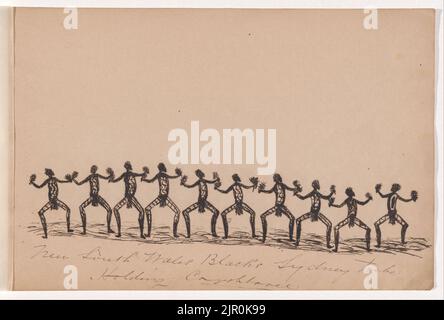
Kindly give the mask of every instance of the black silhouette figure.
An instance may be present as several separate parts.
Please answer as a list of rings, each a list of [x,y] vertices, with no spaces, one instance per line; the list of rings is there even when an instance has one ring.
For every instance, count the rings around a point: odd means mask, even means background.
[[[338,251],[340,230],[343,227],[347,225],[350,227],[354,227],[355,224],[366,231],[365,236],[366,243],[366,247],[369,252],[370,248],[370,239],[371,229],[363,222],[357,217],[357,213],[358,205],[364,206],[373,199],[370,193],[366,193],[366,201],[360,201],[354,198],[355,194],[352,188],[350,187],[345,190],[347,197],[340,205],[334,204],[334,197],[330,198],[329,205],[337,208],[341,208],[346,204],[348,209],[347,217],[336,225],[334,229],[335,246],[334,251],[336,252]]]
[[[59,192],[58,183],[72,183],[72,176],[68,174],[65,176],[65,180],[61,180],[54,176],[54,171],[48,168],[44,171],[48,178],[41,184],[39,185],[35,183],[36,175],[32,174],[30,177],[30,184],[37,188],[42,188],[46,185],[48,185],[48,201],[38,212],[43,229],[44,233],[43,239],[48,237],[47,230],[47,226],[46,219],[44,215],[47,210],[58,210],[59,206],[66,212],[66,216],[67,232],[74,232],[70,227],[70,208],[62,201],[58,197]]]
[[[374,223],[376,234],[377,243],[376,247],[380,247],[381,243],[381,234],[380,225],[389,219],[389,223],[393,225],[397,222],[401,225],[401,243],[405,245],[405,237],[406,231],[409,225],[407,223],[397,212],[397,208],[396,207],[398,199],[404,202],[416,201],[418,197],[418,193],[415,191],[411,191],[411,199],[405,199],[398,194],[398,190],[399,192],[401,188],[400,184],[394,183],[391,188],[391,192],[385,195],[380,192],[382,185],[378,183],[375,187],[376,192],[383,198],[387,198],[387,207],[388,213],[380,218]]]
[[[265,242],[267,234],[267,222],[266,217],[274,213],[279,217],[281,217],[283,213],[289,220],[289,237],[292,242],[293,238],[294,225],[295,217],[285,205],[286,194],[286,190],[297,192],[299,191],[299,186],[296,181],[294,182],[295,188],[291,188],[282,182],[282,177],[277,173],[273,175],[274,186],[268,190],[265,189],[265,183],[259,183],[258,193],[275,193],[275,205],[271,208],[261,214],[261,218],[263,233],[262,241]]]
[[[107,169],[108,173],[110,176],[109,181],[114,183],[119,181],[123,179],[125,186],[125,191],[124,198],[115,205],[113,209],[116,220],[118,231],[116,237],[121,237],[121,222],[119,210],[125,205],[130,209],[134,205],[139,213],[138,222],[139,222],[140,236],[141,238],[145,238],[143,233],[144,223],[144,210],[142,206],[136,198],[135,195],[137,188],[136,177],[145,177],[148,173],[148,168],[143,166],[143,173],[134,173],[131,163],[128,160],[124,165],[126,172],[122,173],[118,178],[115,178],[114,173],[111,168]]]
[[[178,207],[169,197],[169,179],[174,179],[182,176],[182,171],[178,168],[175,169],[176,175],[174,176],[168,175],[167,170],[164,163],[159,163],[158,168],[159,172],[152,178],[148,179],[144,177],[140,180],[146,182],[151,183],[157,180],[159,185],[159,194],[145,209],[147,220],[148,233],[147,236],[150,237],[151,233],[152,219],[152,215],[151,211],[155,206],[160,205],[161,208],[166,206],[171,209],[174,213],[173,228],[173,233],[174,237],[178,238],[177,228],[180,216],[180,211]]]
[[[79,208],[82,224],[83,231],[82,234],[86,234],[86,214],[85,209],[90,205],[96,207],[99,205],[105,209],[107,213],[106,217],[107,227],[107,233],[115,233],[111,228],[112,209],[105,199],[99,195],[100,186],[99,181],[101,179],[108,180],[113,176],[109,175],[107,177],[97,173],[98,168],[96,165],[92,165],[90,171],[90,175],[85,178],[79,182],[77,179],[78,173],[75,171],[72,176],[73,182],[77,185],[82,185],[87,182],[89,182],[90,189],[90,193],[88,198],[81,204]]]
[[[311,201],[311,205],[310,212],[306,213],[302,215],[296,219],[296,246],[298,246],[300,241],[301,231],[301,222],[310,218],[312,222],[320,220],[326,227],[326,242],[327,248],[331,248],[330,244],[331,236],[332,224],[330,220],[324,215],[320,212],[321,206],[321,199],[328,200],[335,194],[335,187],[333,184],[330,188],[330,195],[324,195],[320,193],[320,185],[318,180],[314,180],[312,183],[313,190],[305,196],[300,195],[297,191],[295,194],[299,199],[304,200],[310,197]]]
[[[254,191],[257,187],[258,183],[258,179],[254,177],[250,178],[251,185],[246,185],[242,183],[240,178],[238,174],[233,174],[232,177],[234,183],[225,190],[219,189],[221,185],[219,181],[215,184],[216,190],[222,193],[226,194],[232,191],[234,198],[235,203],[222,211],[221,215],[223,223],[224,229],[224,239],[228,238],[229,228],[227,217],[227,214],[234,210],[239,215],[243,214],[244,210],[250,214],[250,222],[252,234],[252,238],[256,238],[255,231],[255,211],[249,206],[243,202],[243,193],[242,189],[251,189]]]
[[[207,199],[208,195],[208,184],[213,184],[219,182],[220,178],[216,172],[213,173],[213,180],[209,180],[205,179],[205,174],[199,169],[194,172],[198,178],[196,182],[190,185],[186,184],[187,176],[183,176],[181,180],[182,185],[188,188],[193,188],[198,186],[199,190],[199,194],[197,202],[193,203],[182,212],[185,220],[187,232],[187,238],[191,237],[190,236],[190,219],[189,214],[194,210],[198,209],[198,213],[204,213],[206,209],[210,210],[213,215],[211,221],[211,232],[214,237],[218,237],[216,230],[216,225],[217,219],[219,215],[219,210],[212,205]]]

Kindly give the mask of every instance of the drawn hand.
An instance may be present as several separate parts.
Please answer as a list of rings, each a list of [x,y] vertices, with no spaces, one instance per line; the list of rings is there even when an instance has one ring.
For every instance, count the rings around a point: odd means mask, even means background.
[[[77,171],[73,171],[72,176],[71,175],[72,179],[73,179],[77,178],[78,174],[78,172]]]
[[[70,182],[72,182],[73,178],[71,174],[66,174],[65,177],[66,180]]]
[[[330,208],[333,204],[335,200],[335,199],[336,198],[332,197],[331,198],[330,197],[328,201],[328,205]]]
[[[222,184],[221,184],[220,180],[217,180],[214,185],[215,190],[216,189],[220,188]]]
[[[188,178],[186,175],[183,175],[180,181],[180,184],[183,185],[184,185]]]
[[[108,174],[108,182],[110,182],[113,178],[114,180],[114,170],[113,172],[112,168],[107,168],[106,171]]]
[[[33,184],[31,183],[35,182],[36,178],[36,175],[34,174],[33,173],[30,177],[29,184]]]
[[[145,178],[149,173],[149,168],[145,166],[142,168],[143,172],[143,177]]]
[[[252,177],[248,180],[252,183],[253,187],[253,192],[258,186],[259,181],[257,177]]]
[[[336,194],[336,192],[335,185],[331,185],[330,190],[332,194]]]
[[[417,191],[412,191],[411,193],[411,197],[414,202],[416,202],[418,198],[418,194]]]
[[[176,168],[175,171],[175,172],[178,176],[182,176],[182,174],[183,174],[181,169],[180,168]]]
[[[302,186],[299,182],[298,180],[294,180],[293,183],[294,188],[295,187],[294,194],[295,196],[298,192],[299,194],[302,190]]]
[[[375,186],[375,191],[378,192],[381,190],[382,184],[381,185],[380,183]]]
[[[367,192],[365,195],[366,197],[367,198],[371,200],[373,200],[373,198],[371,194]]]
[[[260,182],[258,187],[258,191],[261,192],[264,190],[265,190],[266,184],[264,182]]]

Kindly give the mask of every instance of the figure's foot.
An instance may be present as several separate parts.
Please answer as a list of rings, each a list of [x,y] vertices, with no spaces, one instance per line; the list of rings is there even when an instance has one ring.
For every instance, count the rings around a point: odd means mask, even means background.
[[[376,248],[380,248],[382,246],[380,244],[376,244],[375,246]]]
[[[121,233],[120,232],[115,235],[115,236],[119,238],[121,237]]]
[[[145,239],[146,239],[145,235],[142,233],[141,235],[140,233],[140,238]]]
[[[187,236],[186,234],[186,238],[190,238],[190,237],[189,233]]]
[[[219,238],[219,237],[216,233],[212,233],[212,236],[215,238]]]
[[[173,234],[174,238],[179,238],[179,235],[176,233]]]
[[[222,239],[228,239],[228,236],[223,236]]]
[[[82,231],[81,234],[82,235],[86,235],[86,231]]]
[[[256,238],[256,234],[253,233],[252,236],[252,238]]]
[[[333,246],[329,244],[328,244],[325,246],[329,249],[333,248]]]
[[[68,229],[67,232],[70,233],[74,232],[74,230],[72,229]]]
[[[290,237],[289,240],[293,242],[294,241],[293,237]]]
[[[116,233],[110,228],[108,228],[107,233]]]
[[[261,241],[264,243],[266,240],[266,238],[264,236]]]
[[[335,247],[333,250],[333,252],[338,252],[338,248]]]
[[[43,239],[47,239],[49,237],[47,235],[43,235],[42,237]]]

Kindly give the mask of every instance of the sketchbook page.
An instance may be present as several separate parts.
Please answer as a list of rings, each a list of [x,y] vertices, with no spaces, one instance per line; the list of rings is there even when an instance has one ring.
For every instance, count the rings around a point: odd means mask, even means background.
[[[179,290],[184,289],[216,290],[389,289],[432,289],[434,282],[434,59],[435,10],[278,10],[44,9],[18,8],[15,17],[15,191],[14,290],[119,289]]]
[[[0,203],[1,207],[0,212],[0,290],[5,290],[10,288],[10,279],[9,275],[11,270],[11,253],[10,246],[11,244],[10,231],[12,224],[10,224],[10,209],[9,204],[11,203],[9,198],[12,194],[10,186],[12,182],[9,167],[12,154],[10,151],[13,144],[11,138],[10,132],[11,124],[11,88],[12,78],[10,74],[10,70],[11,54],[13,46],[12,37],[12,8],[0,7],[0,123],[0,146],[1,150],[0,155],[0,172],[2,172],[2,176],[0,184]]]

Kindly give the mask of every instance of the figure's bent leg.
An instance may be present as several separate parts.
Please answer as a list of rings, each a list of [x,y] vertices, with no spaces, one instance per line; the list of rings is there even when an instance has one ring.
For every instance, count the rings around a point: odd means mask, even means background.
[[[227,214],[236,208],[236,204],[234,204],[224,210],[221,214],[221,217],[223,222],[224,232],[224,237],[222,238],[226,239],[228,238],[229,228],[227,217]]]
[[[143,232],[144,226],[144,221],[145,213],[144,209],[137,199],[133,196],[131,201],[132,203],[139,213],[138,219],[140,232],[140,237],[144,239],[145,239],[145,236]]]
[[[83,235],[86,234],[86,217],[85,208],[92,202],[92,198],[90,197],[84,201],[79,207],[80,214],[82,223],[82,229],[83,229],[82,233]]]
[[[252,238],[254,238],[256,237],[255,230],[255,211],[245,203],[243,203],[242,206],[243,210],[244,210],[250,214],[250,221],[252,236]]]
[[[294,226],[295,218],[293,214],[292,214],[286,206],[284,206],[283,209],[283,214],[288,217],[289,221],[289,237],[290,241],[293,241]]]
[[[212,205],[212,204],[207,201],[206,202],[205,207],[213,213],[211,220],[211,232],[213,237],[218,237],[216,230],[216,225],[219,214],[219,210]]]
[[[47,230],[47,226],[46,219],[44,215],[45,212],[51,208],[51,202],[47,202],[38,212],[39,217],[41,222],[44,234],[45,235],[41,237],[46,239],[48,237]]]
[[[301,233],[301,225],[302,221],[309,219],[311,217],[311,213],[309,212],[310,213],[306,213],[296,219],[296,246],[298,246],[300,241]]]
[[[277,209],[276,206],[275,206],[262,213],[260,217],[261,219],[263,232],[262,237],[262,242],[265,242],[267,235],[267,222],[266,218],[270,215],[275,213]]]
[[[389,215],[387,214],[383,216],[374,223],[376,234],[376,239],[377,243],[376,247],[380,248],[379,247],[381,246],[381,241],[382,233],[381,235],[380,225],[382,224],[389,219]]]
[[[370,251],[370,240],[371,230],[366,224],[356,217],[355,220],[355,224],[361,228],[365,230],[365,238],[367,251]]]
[[[107,228],[107,232],[110,233],[114,233],[114,232],[111,228],[112,209],[105,199],[100,196],[98,196],[98,203],[106,210],[107,214],[106,218]]]
[[[324,215],[320,212],[319,213],[319,218],[322,223],[326,226],[326,244],[327,248],[331,248],[330,244],[331,236],[332,224],[330,220]]]
[[[335,246],[334,251],[337,252],[338,250],[339,243],[340,229],[349,223],[350,218],[346,217],[348,218],[346,218],[338,223],[334,228],[334,238]]]
[[[158,197],[152,201],[145,209],[147,220],[147,231],[148,229],[147,237],[150,237],[151,235],[152,221],[152,214],[151,210],[160,203],[160,198]]]
[[[176,238],[178,238],[177,229],[180,217],[180,211],[177,205],[168,197],[166,200],[166,205],[174,212],[173,225],[173,236]]]
[[[67,228],[67,232],[73,232],[73,231],[70,227],[70,209],[65,203],[60,200],[57,200],[57,202],[58,206],[62,208],[62,209],[66,211],[66,218]]]
[[[121,208],[125,205],[127,204],[127,198],[125,197],[116,204],[113,210],[114,212],[115,217],[118,230],[117,231],[116,237],[120,237],[121,235],[121,222],[119,210]]]
[[[182,214],[184,218],[186,226],[187,234],[186,238],[190,238],[191,227],[190,224],[190,218],[189,213],[198,208],[199,204],[198,203],[194,203],[188,207],[184,210],[183,210]]]
[[[401,225],[401,243],[404,244],[406,243],[405,239],[406,231],[409,225],[408,224],[399,214],[398,215],[397,213],[395,218],[397,222]]]

